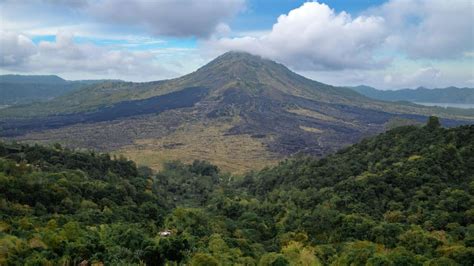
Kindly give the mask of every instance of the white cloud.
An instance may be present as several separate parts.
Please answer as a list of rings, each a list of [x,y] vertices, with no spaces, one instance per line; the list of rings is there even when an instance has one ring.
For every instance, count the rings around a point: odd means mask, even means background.
[[[189,0],[185,1],[157,0],[153,1],[147,0],[102,0],[89,3],[86,12],[106,23],[114,23],[131,26],[143,27],[153,34],[183,37],[192,36],[205,37],[210,35],[217,30],[218,31],[223,29],[223,23],[244,8],[245,0]]]
[[[391,0],[377,8],[368,11],[369,14],[375,14],[384,17],[390,32],[389,42],[394,48],[403,52],[416,59],[419,58],[444,59],[448,58],[461,57],[466,53],[474,52],[474,1],[470,0],[458,0],[454,1],[436,0]]]
[[[7,49],[1,49],[0,53],[2,60],[2,69],[6,70],[33,73],[49,73],[71,75],[77,78],[85,77],[116,78],[134,80],[145,80],[167,78],[178,75],[168,70],[158,63],[156,59],[155,54],[150,51],[136,51],[114,50],[88,43],[83,43],[79,44],[75,43],[72,34],[61,32],[58,33],[54,42],[43,41],[36,45],[24,35],[12,33],[0,33],[0,40],[8,40]]]
[[[222,51],[229,50],[242,50],[258,54],[278,60],[291,66],[296,69],[310,70],[360,68],[370,68],[385,63],[377,60],[374,56],[376,49],[384,42],[387,35],[384,25],[384,18],[376,16],[361,16],[353,18],[346,12],[337,13],[327,5],[316,2],[308,2],[291,11],[286,15],[281,15],[273,26],[272,31],[260,37],[247,36],[234,38],[222,38],[208,41],[204,44],[214,50]]]
[[[215,54],[231,50],[241,50],[261,55],[279,61],[312,78],[335,85],[350,85],[367,84],[382,88],[416,87],[420,86],[435,87],[454,85],[459,86],[471,85],[474,75],[472,68],[474,48],[474,25],[473,21],[474,1],[468,0],[447,1],[439,0],[390,0],[380,6],[367,10],[357,17],[352,17],[344,12],[337,13],[326,5],[316,2],[308,2],[284,15],[280,16],[270,31],[256,35],[237,33],[233,33],[231,37],[212,38],[200,42],[207,53]]]
[[[25,61],[36,52],[36,48],[32,41],[27,37],[23,35],[10,32],[0,31],[0,66],[2,67],[15,66],[21,64]]]
[[[396,56],[404,54],[414,59],[447,59],[464,57],[474,52],[474,25],[473,21],[474,1],[466,0],[451,1],[437,0],[392,0],[378,7],[368,10],[361,16],[353,18],[345,12],[337,13],[328,6],[317,2],[308,2],[284,15],[280,16],[270,32],[259,36],[242,36],[231,38],[223,38],[213,39],[203,43],[212,50],[222,51],[231,50],[242,50],[259,54],[288,64],[295,69],[306,70],[326,70],[357,69],[383,66],[391,61],[389,57],[381,58],[380,55],[387,51]]]
[[[224,30],[224,24],[245,8],[245,0],[30,0],[26,1],[4,0],[0,2],[0,9],[2,17],[2,23],[11,30],[35,32],[48,31],[52,28],[73,28],[75,32],[79,30],[89,30],[81,24],[93,24],[96,30],[100,29],[117,34],[131,33],[136,34],[147,34],[177,37],[207,37],[216,32]]]

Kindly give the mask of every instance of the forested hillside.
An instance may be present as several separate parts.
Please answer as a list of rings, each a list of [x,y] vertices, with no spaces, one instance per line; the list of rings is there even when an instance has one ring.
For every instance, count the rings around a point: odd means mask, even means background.
[[[196,161],[188,166],[177,161],[166,164],[166,168],[155,175],[146,167],[137,168],[133,162],[103,154],[73,151],[58,146],[49,148],[16,144],[0,144],[0,265],[75,265],[79,263],[130,264],[161,265],[167,263],[196,265],[473,265],[474,258],[474,125],[448,129],[442,128],[437,118],[432,117],[424,127],[409,126],[396,128],[319,160],[309,157],[300,157],[285,161],[274,167],[240,176],[233,176],[220,172],[218,168],[204,161]],[[160,235],[169,231],[169,237]]]

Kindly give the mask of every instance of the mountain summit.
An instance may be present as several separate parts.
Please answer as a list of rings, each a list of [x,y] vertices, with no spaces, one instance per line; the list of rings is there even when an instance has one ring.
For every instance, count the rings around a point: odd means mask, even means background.
[[[196,71],[177,80],[190,84],[205,86],[220,91],[233,87],[237,87],[256,92],[264,90],[279,91],[291,95],[299,96],[312,99],[331,101],[340,101],[345,98],[356,98],[363,99],[360,95],[350,90],[331,86],[308,79],[293,72],[283,65],[262,57],[244,52],[238,52],[232,51],[224,54],[218,57]]]
[[[236,81],[259,84],[267,82],[273,79],[277,79],[284,80],[285,77],[296,76],[296,75],[284,66],[273,61],[258,56],[243,52],[228,52],[213,60],[204,66],[189,75],[189,76],[194,78],[199,77],[209,77],[213,80],[219,79],[226,80],[229,82]]]
[[[0,135],[22,141],[45,142],[59,142],[68,146],[118,152],[139,162],[159,168],[164,161],[175,159],[190,161],[194,159],[206,159],[230,171],[239,171],[259,168],[298,153],[312,154],[318,156],[333,152],[364,137],[378,133],[395,124],[425,122],[426,115],[440,111],[424,107],[383,102],[367,98],[350,89],[331,86],[308,79],[293,72],[283,65],[261,57],[241,52],[228,52],[218,57],[194,72],[175,79],[153,82],[139,83],[110,81],[99,83],[57,98],[49,102],[9,108],[0,111]],[[459,118],[473,119],[468,116],[460,117],[445,112],[440,115],[457,119],[443,119],[446,125],[467,123]]]

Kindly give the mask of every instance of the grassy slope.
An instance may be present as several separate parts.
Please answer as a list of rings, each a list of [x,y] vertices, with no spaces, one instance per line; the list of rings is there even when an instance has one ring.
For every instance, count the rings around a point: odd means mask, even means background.
[[[145,165],[157,170],[162,169],[165,162],[175,160],[180,160],[187,163],[200,159],[209,161],[225,171],[236,173],[242,173],[247,171],[260,169],[266,166],[275,165],[282,157],[277,154],[268,151],[261,140],[253,138],[248,135],[226,135],[226,132],[232,127],[232,123],[221,122],[199,123],[193,124],[188,124],[181,127],[171,134],[161,138],[141,139],[137,140],[131,145],[125,146],[115,153],[124,155],[128,158],[135,161],[140,165]]]

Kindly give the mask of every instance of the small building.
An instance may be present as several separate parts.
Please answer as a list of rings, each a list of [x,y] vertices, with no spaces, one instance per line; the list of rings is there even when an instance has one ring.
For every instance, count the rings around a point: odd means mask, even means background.
[[[171,236],[172,232],[169,230],[166,230],[159,232],[159,235],[163,237],[166,237]]]

